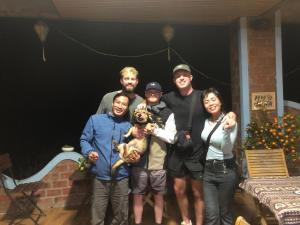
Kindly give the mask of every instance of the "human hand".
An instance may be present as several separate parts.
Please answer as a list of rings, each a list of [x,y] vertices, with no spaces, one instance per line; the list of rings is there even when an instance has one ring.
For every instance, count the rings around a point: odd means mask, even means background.
[[[94,151],[91,151],[88,156],[88,160],[89,158],[90,162],[95,163],[98,159],[99,157],[98,152]]]
[[[234,127],[236,123],[236,114],[233,112],[229,112],[229,113],[225,115],[222,121],[223,125],[224,130],[225,129],[228,129]]]
[[[126,161],[128,163],[135,163],[139,161],[140,159],[140,154],[135,150],[134,149],[128,157]]]
[[[137,109],[146,109],[147,106],[146,101],[145,101],[141,102],[141,103],[137,105]]]

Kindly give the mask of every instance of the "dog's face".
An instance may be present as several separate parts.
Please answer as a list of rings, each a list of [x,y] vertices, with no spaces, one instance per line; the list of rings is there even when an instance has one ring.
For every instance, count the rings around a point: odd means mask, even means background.
[[[143,109],[136,109],[134,112],[133,117],[134,115],[134,121],[137,123],[142,124],[146,124],[149,120],[150,113],[147,110]]]

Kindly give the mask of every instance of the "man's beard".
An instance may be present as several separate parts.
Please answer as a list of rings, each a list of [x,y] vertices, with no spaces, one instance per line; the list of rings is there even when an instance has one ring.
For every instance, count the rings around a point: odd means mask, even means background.
[[[122,91],[126,94],[130,94],[134,93],[135,89],[136,88],[132,88],[128,90],[128,89],[125,88],[127,87],[123,87]]]

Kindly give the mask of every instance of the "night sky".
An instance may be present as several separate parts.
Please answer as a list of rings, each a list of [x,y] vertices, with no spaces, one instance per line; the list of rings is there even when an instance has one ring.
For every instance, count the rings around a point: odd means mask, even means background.
[[[166,51],[158,55],[133,58],[125,58],[105,56],[90,50],[67,38],[63,33],[98,51],[120,55],[138,55],[155,52],[166,48],[166,43],[161,34],[161,30],[164,24],[138,24],[100,23],[69,21],[45,21],[50,29],[45,45],[47,62],[43,62],[41,44],[32,26],[37,20],[21,19],[0,19],[0,41],[1,57],[0,63],[1,119],[1,137],[0,152],[9,152],[18,168],[20,176],[26,177],[38,171],[56,155],[64,144],[73,145],[79,151],[79,138],[82,130],[89,116],[95,112],[102,97],[107,92],[119,89],[119,71],[125,66],[131,65],[136,67],[140,73],[140,82],[137,91],[142,96],[147,81],[160,81],[166,93],[174,88],[171,81],[171,71],[174,66],[182,62],[181,57],[198,70],[215,80],[207,79],[194,70],[194,88],[203,89],[212,86],[217,87],[223,94],[228,110],[230,110],[230,69],[229,28],[224,26],[202,26],[172,25],[175,30],[175,36],[170,45],[180,56],[171,51],[171,59],[169,63]],[[300,48],[294,46],[300,37],[296,31],[300,27],[291,26],[283,28],[284,64],[285,71],[290,71],[299,66]],[[296,89],[299,79],[300,70],[288,76],[284,84],[288,87],[284,94],[288,99],[300,102],[299,95],[295,97]],[[291,30],[293,34],[291,39]]]

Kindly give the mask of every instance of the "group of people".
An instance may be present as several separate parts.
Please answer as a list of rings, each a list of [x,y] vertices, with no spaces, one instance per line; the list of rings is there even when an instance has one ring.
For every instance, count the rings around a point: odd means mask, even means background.
[[[95,176],[93,183],[92,212],[92,225],[104,225],[107,206],[110,201],[112,208],[112,225],[128,224],[128,194],[133,193],[133,205],[134,221],[136,225],[142,224],[143,203],[144,195],[151,191],[154,197],[154,206],[155,224],[162,224],[163,220],[164,196],[167,190],[168,174],[171,178],[182,220],[181,225],[192,225],[187,190],[188,186],[191,186],[194,204],[195,220],[195,225],[232,225],[231,205],[237,183],[237,175],[234,155],[232,151],[237,134],[236,115],[232,112],[225,114],[220,93],[214,87],[202,91],[194,89],[192,85],[193,78],[190,67],[185,64],[179,64],[173,70],[173,81],[177,90],[164,94],[161,85],[157,82],[151,82],[146,85],[145,92],[145,100],[134,92],[139,82],[138,71],[133,67],[125,67],[120,72],[121,90],[109,93],[103,97],[96,114],[90,117],[84,129],[80,138],[82,153],[93,164],[91,171]],[[132,126],[131,122],[133,113],[136,108],[145,108],[155,117],[159,118],[163,126],[154,125],[151,129],[136,128],[134,134],[136,138],[143,136],[147,138],[147,150],[142,156],[135,152],[129,161],[119,167],[116,173],[112,173],[111,167],[120,157],[112,142],[123,143],[129,141],[123,136]],[[191,144],[184,148],[177,144],[183,135]]]

